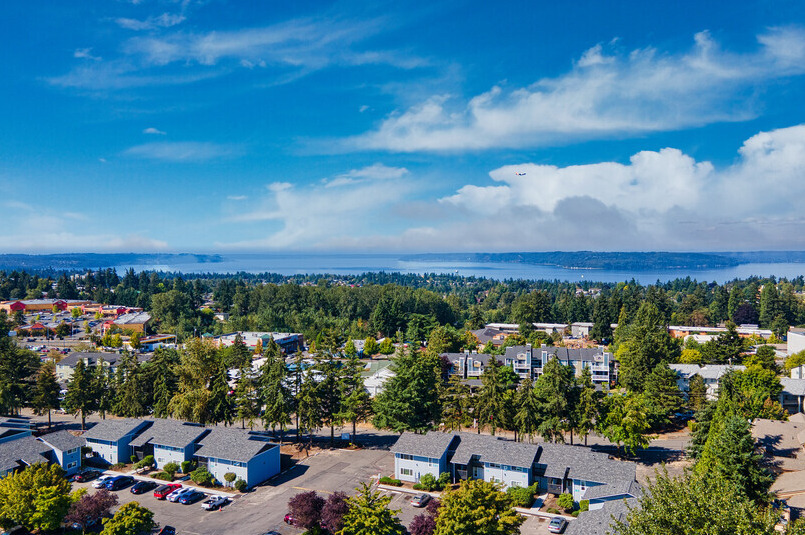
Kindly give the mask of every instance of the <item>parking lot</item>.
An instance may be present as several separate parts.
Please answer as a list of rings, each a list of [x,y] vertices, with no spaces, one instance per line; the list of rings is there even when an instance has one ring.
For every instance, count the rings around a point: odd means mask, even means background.
[[[176,528],[178,534],[197,535],[231,534],[260,535],[271,529],[289,535],[298,535],[302,530],[284,524],[283,520],[289,499],[299,492],[314,490],[323,496],[339,490],[352,494],[361,482],[368,482],[373,475],[392,473],[393,469],[393,458],[386,449],[366,449],[358,451],[342,450],[326,450],[296,464],[293,468],[247,493],[242,495],[235,493],[232,502],[219,511],[204,511],[201,507],[202,500],[189,506],[155,499],[152,491],[139,495],[132,495],[128,488],[116,492],[121,504],[135,500],[155,513],[154,519],[162,526],[170,525]],[[400,510],[399,517],[407,527],[413,518],[423,511],[410,505],[410,495],[392,491],[393,498],[390,507]],[[547,534],[547,522],[530,516],[521,530],[523,534]],[[91,483],[74,483],[74,488],[88,487],[92,493]]]

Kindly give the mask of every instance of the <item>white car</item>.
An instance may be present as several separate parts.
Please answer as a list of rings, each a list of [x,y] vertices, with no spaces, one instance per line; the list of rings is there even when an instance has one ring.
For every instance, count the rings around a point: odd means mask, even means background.
[[[101,489],[99,488],[105,487],[105,482],[110,479],[117,476],[111,475],[103,475],[99,477],[92,483],[92,487],[96,489]]]
[[[188,487],[184,487],[174,491],[165,498],[170,502],[177,502],[184,494],[195,491],[195,489]]]
[[[212,496],[202,503],[202,508],[206,510],[214,510],[218,509],[228,503],[229,499],[223,496]]]

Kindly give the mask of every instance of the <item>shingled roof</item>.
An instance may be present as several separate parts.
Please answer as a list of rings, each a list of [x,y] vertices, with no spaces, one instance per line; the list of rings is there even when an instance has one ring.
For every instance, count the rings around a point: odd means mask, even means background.
[[[169,447],[184,448],[195,442],[208,431],[205,427],[195,424],[175,420],[163,419],[156,419],[152,420],[146,420],[150,425],[129,443],[134,447],[141,447],[148,443]]]
[[[629,499],[627,500],[616,500],[605,503],[603,508],[588,511],[581,513],[575,521],[570,522],[565,532],[566,535],[602,535],[611,531],[610,525],[615,521],[625,521],[630,507],[634,508],[638,505],[636,499]]]
[[[473,456],[477,456],[481,462],[503,464],[526,468],[531,468],[539,452],[539,447],[534,444],[504,440],[497,437],[467,433],[456,433],[459,443],[451,462],[455,464],[468,464]]]
[[[84,445],[84,440],[64,430],[44,435],[40,437],[40,440],[63,452],[78,448]]]
[[[440,458],[448,449],[455,436],[455,433],[446,433],[434,431],[430,431],[423,435],[405,432],[400,436],[395,444],[391,449],[391,452],[414,455],[431,458]]]
[[[196,452],[197,456],[241,462],[247,462],[257,455],[265,450],[280,446],[268,442],[264,436],[255,434],[248,431],[230,427],[216,427],[209,428],[211,432],[199,440],[200,448]]]
[[[48,462],[46,454],[52,450],[48,445],[31,436],[28,436],[6,442],[0,443],[0,472],[4,472],[41,462]]]
[[[138,419],[107,419],[99,422],[94,426],[83,434],[83,439],[90,439],[110,441],[118,441],[124,437],[133,433],[139,428],[144,426],[145,421]]]

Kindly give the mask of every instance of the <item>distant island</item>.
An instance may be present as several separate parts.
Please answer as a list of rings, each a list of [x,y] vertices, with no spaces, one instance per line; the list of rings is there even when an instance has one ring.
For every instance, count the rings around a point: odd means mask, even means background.
[[[551,266],[566,269],[589,269],[641,271],[664,270],[702,270],[727,268],[750,263],[794,263],[805,262],[805,251],[766,251],[716,253],[700,252],[608,252],[580,251],[574,252],[555,251],[551,252],[467,253],[430,253],[406,255],[400,258],[405,261],[447,262],[501,263],[513,263]]]
[[[207,263],[222,262],[222,257],[218,255],[179,253],[65,253],[63,254],[0,254],[0,270],[10,271],[17,270],[24,270],[37,271],[41,270],[72,271],[106,268],[123,265],[144,265],[164,263],[169,264],[179,261],[201,263]]]

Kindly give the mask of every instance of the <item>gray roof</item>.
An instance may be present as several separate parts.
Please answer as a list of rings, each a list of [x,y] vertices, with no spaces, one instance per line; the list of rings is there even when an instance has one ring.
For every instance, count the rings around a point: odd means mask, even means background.
[[[103,359],[106,363],[115,364],[123,355],[115,353],[89,352],[72,352],[57,363],[57,366],[67,366],[74,368],[79,360],[88,359],[89,365],[95,365],[99,359]]]
[[[498,437],[468,433],[455,433],[459,439],[459,443],[451,462],[455,464],[468,464],[473,456],[477,456],[481,462],[495,463],[527,468],[532,466],[539,452],[539,446],[532,444],[505,440]]]
[[[435,431],[430,431],[423,435],[405,432],[400,436],[395,444],[390,451],[394,453],[401,453],[421,456],[431,458],[440,458],[448,449],[455,436],[455,433],[446,433]]]
[[[163,419],[155,419],[153,420],[145,420],[151,424],[148,428],[138,434],[135,438],[130,441],[130,445],[136,447],[140,447],[148,443],[171,447],[185,448],[191,444],[198,441],[198,438],[207,433],[207,429],[202,426],[175,420]]]
[[[66,451],[83,446],[85,441],[81,438],[74,435],[65,430],[63,430],[41,436],[40,439],[54,448],[63,452]]]
[[[785,378],[786,377],[780,379],[782,387],[782,391],[784,394],[796,396],[805,396],[805,379],[801,379]]]
[[[107,419],[99,422],[94,426],[83,434],[83,439],[91,439],[113,441],[117,441],[128,435],[133,433],[145,424],[145,420],[135,419]]]
[[[4,472],[40,462],[48,462],[46,455],[52,449],[42,442],[31,436],[26,436],[21,438],[6,442],[0,443],[0,472]]]
[[[538,463],[547,465],[546,476],[551,477],[561,477],[561,475],[551,475],[547,472],[559,474],[564,474],[564,468],[570,469],[566,476],[573,479],[591,481],[613,485],[618,483],[627,484],[636,479],[636,463],[612,459],[605,453],[592,451],[585,447],[550,443],[542,443]]]
[[[633,498],[628,500],[617,500],[605,503],[603,508],[588,511],[581,513],[575,521],[570,522],[565,532],[566,535],[603,535],[611,531],[610,524],[616,520],[625,521],[630,507],[635,508],[638,504]]]
[[[211,428],[209,433],[200,440],[200,448],[196,452],[197,456],[222,459],[241,462],[247,462],[264,450],[280,446],[268,442],[263,436],[251,433],[247,430],[242,430],[237,428],[216,426]]]
[[[594,356],[610,352],[601,347],[589,348],[573,348],[550,346],[541,347],[543,346],[536,347],[528,345],[522,345],[518,346],[511,346],[506,348],[505,357],[510,358],[516,358],[517,354],[531,351],[532,358],[541,358],[543,350],[549,357],[553,356],[561,360],[572,361],[582,361],[587,362],[594,361]]]
[[[151,315],[146,312],[132,312],[134,313],[129,313],[118,316],[113,322],[116,325],[139,324],[145,323],[151,320]]]

